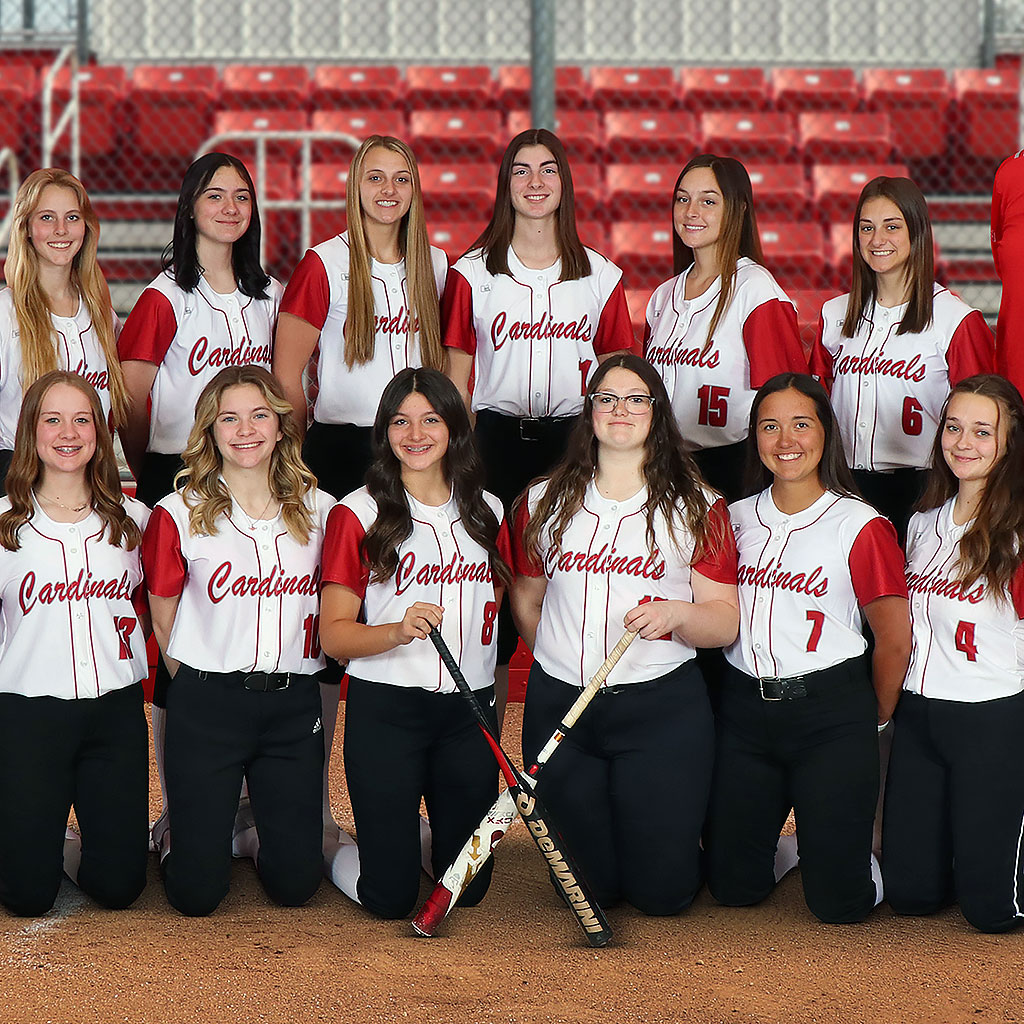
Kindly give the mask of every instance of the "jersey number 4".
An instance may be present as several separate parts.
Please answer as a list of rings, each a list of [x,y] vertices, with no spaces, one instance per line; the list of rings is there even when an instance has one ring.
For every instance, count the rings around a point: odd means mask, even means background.
[[[731,389],[725,386],[705,384],[699,388],[697,393],[699,401],[698,420],[699,425],[718,427],[726,427],[728,420],[728,399]]]
[[[965,654],[967,660],[971,662],[977,662],[977,647],[975,643],[975,623],[960,620],[956,628],[955,637],[955,648]]]

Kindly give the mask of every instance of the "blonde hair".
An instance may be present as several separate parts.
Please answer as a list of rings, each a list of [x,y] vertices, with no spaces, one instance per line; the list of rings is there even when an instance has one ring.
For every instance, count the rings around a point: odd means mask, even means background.
[[[444,371],[445,355],[441,341],[439,300],[426,227],[417,161],[410,147],[404,142],[392,136],[371,135],[363,141],[353,158],[348,179],[347,226],[350,254],[344,356],[347,367],[368,363],[373,356],[376,330],[371,274],[371,256],[366,238],[359,188],[367,155],[372,148],[380,147],[400,155],[407,163],[412,180],[412,198],[409,210],[401,220],[399,228],[399,247],[405,259],[409,309],[408,316],[410,342],[418,329],[420,357],[424,366]]]
[[[316,479],[301,459],[301,442],[298,431],[290,415],[292,408],[285,398],[278,382],[267,370],[255,365],[225,367],[204,388],[196,404],[195,420],[182,456],[184,467],[176,476],[175,483],[189,509],[190,530],[192,534],[210,536],[217,533],[216,518],[230,513],[232,498],[222,477],[223,459],[214,439],[214,428],[223,395],[231,387],[252,385],[260,391],[269,408],[277,415],[282,438],[276,444],[270,460],[269,481],[272,496],[279,502],[284,523],[289,533],[302,545],[308,541],[313,525],[313,517],[304,499],[316,486]]]
[[[30,239],[30,223],[46,187],[53,185],[73,191],[85,224],[85,235],[81,248],[72,261],[71,280],[90,316],[93,328],[107,363],[108,387],[116,426],[125,423],[129,404],[118,357],[112,320],[109,288],[97,261],[99,222],[82,182],[60,167],[35,170],[24,180],[15,198],[5,277],[11,292],[19,330],[22,362],[22,386],[26,389],[35,381],[58,366],[51,311],[39,277],[39,257]]]

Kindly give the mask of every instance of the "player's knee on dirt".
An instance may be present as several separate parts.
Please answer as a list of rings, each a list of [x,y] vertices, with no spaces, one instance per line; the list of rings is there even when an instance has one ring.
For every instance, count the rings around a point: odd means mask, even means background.
[[[319,858],[307,869],[295,869],[283,874],[273,874],[260,869],[260,879],[269,898],[279,905],[289,907],[297,907],[306,904],[318,890],[322,877],[322,869]]]

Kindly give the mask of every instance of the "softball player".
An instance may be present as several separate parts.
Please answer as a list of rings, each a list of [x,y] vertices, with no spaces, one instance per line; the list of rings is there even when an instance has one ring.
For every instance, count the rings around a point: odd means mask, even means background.
[[[313,420],[305,439],[303,456],[323,487],[339,499],[362,485],[372,456],[372,427],[382,391],[399,370],[424,365],[443,370],[438,304],[448,268],[446,253],[428,243],[417,162],[408,144],[389,136],[372,135],[362,142],[353,159],[348,180],[349,195],[360,200],[349,205],[347,231],[308,250],[291,277],[283,300],[274,353],[274,372],[284,387],[301,432],[306,430],[303,374],[319,345]]]
[[[872,852],[872,827],[880,783],[876,723],[887,723],[899,694],[908,661],[910,636],[902,553],[890,523],[857,497],[824,387],[806,375],[782,374],[763,384],[751,406],[748,442],[752,468],[760,464],[765,489],[730,506],[739,559],[740,633],[725,655],[730,667],[721,692],[714,778],[705,838],[709,890],[719,902],[736,907],[762,901],[775,886],[774,861],[779,834],[791,808],[795,810],[805,898],[809,909],[824,923],[861,921],[881,898],[881,879]],[[869,671],[863,627],[866,618],[876,640]]]
[[[1024,321],[1020,268],[1024,262],[1024,149],[1003,161],[995,173],[991,210],[991,246],[996,269],[1002,283],[999,313],[996,329],[996,370],[1012,382],[1019,389],[1024,386],[1024,352],[1018,340]]]
[[[673,191],[673,252],[675,277],[656,288],[647,306],[644,354],[663,377],[682,436],[695,450],[695,460],[706,479],[730,501],[741,496],[748,414],[755,390],[778,372],[805,372],[808,366],[801,345],[795,307],[764,265],[749,179],[745,166],[733,158],[704,154],[694,157],[681,171]]]
[[[21,185],[14,202],[8,254],[4,268],[8,288],[0,293],[0,494],[12,454],[24,389],[48,371],[61,368],[80,374],[98,390],[105,416],[112,412],[115,424],[124,423],[128,403],[116,347],[116,335],[120,325],[110,306],[109,290],[97,261],[99,223],[82,183],[66,171],[52,167],[32,172]]]
[[[651,366],[635,355],[618,355],[603,363],[593,375],[565,457],[547,480],[533,485],[518,510],[516,525],[516,581],[512,598],[519,628],[535,654],[524,713],[523,754],[528,765],[627,627],[641,634],[614,669],[608,683],[544,769],[538,788],[602,906],[624,899],[646,914],[675,914],[690,904],[701,882],[699,840],[705,814],[713,757],[713,718],[703,677],[695,659],[695,646],[719,646],[736,638],[738,616],[735,551],[724,502],[705,487],[679,435],[661,378]]]
[[[1003,932],[1024,921],[1024,778],[1016,762],[1024,718],[1024,626],[1024,404],[1018,391],[1001,376],[971,376],[958,384],[941,412],[927,488],[909,527],[907,577],[910,591],[913,646],[910,667],[897,711],[883,817],[883,873],[888,903],[899,914],[930,914],[956,899],[965,918],[983,932]]]
[[[148,625],[141,596],[140,539],[149,511],[135,499],[123,498],[106,413],[96,391],[82,376],[59,370],[41,375],[26,391],[19,418],[6,498],[0,500],[0,818],[0,901],[15,914],[41,916],[53,906],[64,870],[92,899],[109,908],[127,908],[141,892],[146,881],[148,792],[147,731],[141,682],[147,675],[145,641]],[[66,828],[73,803],[81,835]]]
[[[482,490],[482,467],[474,445],[466,410],[454,385],[437,370],[409,368],[400,372],[384,391],[373,429],[374,457],[365,486],[347,496],[330,514],[324,550],[321,640],[328,655],[350,661],[345,727],[345,766],[359,847],[346,835],[324,867],[341,890],[379,917],[398,918],[410,913],[418,896],[421,856],[420,800],[425,799],[432,835],[431,871],[435,876],[447,866],[497,795],[495,762],[465,700],[456,690],[426,634],[437,625],[483,705],[493,707],[496,614],[510,576],[508,533],[498,499]],[[491,868],[488,862],[460,902],[475,905],[487,891]]]
[[[981,315],[935,281],[933,240],[926,202],[918,187],[907,178],[874,178],[861,192],[853,222],[853,279],[850,293],[825,302],[810,367],[830,391],[849,463],[862,495],[893,522],[902,540],[913,505],[920,493],[939,414],[950,387],[965,376],[993,371],[993,335]]]
[[[234,821],[243,776],[247,782],[254,828],[249,845],[268,895],[281,905],[301,905],[317,890],[321,874],[321,799],[324,753],[317,672],[325,666],[318,642],[320,560],[324,524],[334,499],[315,488],[315,480],[299,457],[299,439],[278,382],[261,366],[226,367],[202,390],[185,452],[182,486],[157,504],[144,537],[143,554],[156,636],[173,677],[167,700],[166,772],[171,830],[161,838],[164,880],[169,902],[188,916],[212,913],[228,890]]]

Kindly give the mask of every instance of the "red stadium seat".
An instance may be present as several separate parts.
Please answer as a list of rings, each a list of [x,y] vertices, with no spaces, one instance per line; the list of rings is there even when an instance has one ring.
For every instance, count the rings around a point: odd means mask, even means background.
[[[445,223],[428,221],[428,234],[432,244],[439,247],[445,251],[453,262],[465,253],[486,226],[486,222],[473,223],[468,221]]]
[[[946,151],[947,119],[951,101],[951,88],[945,71],[941,69],[910,69],[870,68],[863,71],[863,88],[866,108],[870,111],[885,111],[889,117],[892,136],[899,156],[904,160],[937,157]]]
[[[609,233],[607,227],[600,220],[593,219],[583,220],[578,223],[578,231],[580,239],[584,245],[593,249],[602,254],[607,255],[609,248]]]
[[[495,180],[495,170],[492,164],[425,164],[419,169],[427,219],[434,218],[444,221],[458,221],[469,220],[476,224],[489,219],[494,198]]]
[[[824,302],[838,294],[837,289],[798,289],[787,292],[796,306],[802,343],[806,354],[809,354],[815,340],[820,319],[821,308]]]
[[[498,69],[496,96],[498,107],[505,110],[525,110],[530,107],[531,95],[531,73],[529,67],[521,65],[504,65]],[[579,109],[590,101],[590,87],[582,69],[574,65],[562,65],[555,68],[555,89],[556,109]]]
[[[798,164],[753,164],[748,167],[758,217],[774,220],[803,220],[812,218],[814,212],[803,166]]]
[[[555,132],[565,147],[571,163],[600,161],[603,151],[601,122],[598,114],[591,111],[570,111],[557,113],[555,121]],[[529,111],[511,111],[507,118],[507,133],[509,140],[532,126],[532,119]]]
[[[855,74],[851,68],[812,68],[808,69],[776,68],[771,72],[771,92],[775,109],[800,112],[807,111],[842,110],[851,111],[856,108],[859,98],[858,87]]]
[[[865,184],[876,177],[908,177],[908,169],[902,164],[856,164],[852,165],[825,165],[812,168],[812,197],[819,216],[824,223],[836,221],[849,221],[856,209],[857,202]]]
[[[652,289],[672,275],[672,245],[673,231],[669,225],[640,222],[622,222],[612,224],[610,257],[623,271],[624,277],[633,288],[648,287]]]
[[[953,86],[956,103],[956,124],[967,152],[974,157],[999,161],[1019,148],[1019,77],[1016,73],[995,71],[991,69],[960,69],[953,72]]]
[[[365,108],[340,110],[317,110],[313,112],[311,126],[313,130],[345,133],[361,141],[371,134],[404,137],[406,125],[404,114],[397,109],[372,110]],[[317,162],[330,162],[338,160],[350,160],[355,151],[348,144],[325,142],[313,142],[313,159]]]
[[[796,131],[795,116],[790,113],[725,111],[701,114],[700,123],[704,149],[734,157],[742,161],[757,160],[772,162],[782,162],[794,158],[796,145]]]
[[[859,114],[826,112],[822,113],[804,113],[799,115],[798,128],[800,147],[804,159],[811,163],[884,162],[891,158],[892,146],[888,116],[884,113]]]
[[[849,291],[852,273],[852,243],[853,231],[851,221],[847,220],[831,224],[827,229],[827,241],[828,261],[831,266],[834,277],[834,282],[840,292]]]
[[[642,219],[655,221],[663,226],[670,223],[673,200],[672,190],[681,168],[675,164],[627,164],[609,164],[606,174],[608,202],[613,214],[620,210],[628,211],[629,217],[634,220]]]
[[[591,84],[593,103],[598,110],[651,109],[659,111],[669,110],[675,104],[676,82],[673,69],[668,67],[639,67],[594,67],[591,72]]]
[[[267,162],[264,186],[259,193],[264,252],[268,266],[287,275],[294,267],[298,259],[299,215],[298,209],[266,209],[263,200],[295,199],[298,193],[296,169],[293,163]]]
[[[349,167],[349,163],[316,163],[310,167],[310,197],[315,200],[340,200],[345,198]],[[311,232],[314,245],[345,230],[346,224],[346,217],[344,209],[332,210],[314,209],[311,214]]]
[[[301,65],[229,65],[224,68],[222,79],[221,105],[224,110],[254,110],[263,112],[269,109],[280,108],[292,110],[303,109],[307,106],[309,91],[309,72]]]
[[[193,154],[211,133],[213,107],[218,87],[216,70],[209,66],[157,66],[139,65],[132,72],[129,99],[134,108],[135,139],[139,150],[143,155],[176,156]]]
[[[682,105],[687,109],[699,112],[707,110],[764,110],[769,104],[769,95],[764,69],[756,67],[715,68],[685,67],[681,70],[680,83],[680,94]]]
[[[605,189],[602,174],[602,168],[598,164],[575,162],[571,165],[577,219],[584,223],[593,219],[603,220],[605,216]]]
[[[504,142],[501,116],[497,111],[487,110],[414,110],[410,116],[410,140],[419,160],[430,161],[487,162],[496,159]]]
[[[766,265],[785,290],[804,288],[824,288],[830,284],[826,258],[824,234],[822,229],[817,223],[811,222],[796,224],[785,222],[766,222],[758,225]]]
[[[490,106],[493,102],[494,86],[489,66],[456,66],[446,67],[424,66],[409,66],[406,71],[406,100],[410,112],[432,109],[466,108],[478,109]]]
[[[122,66],[84,66],[79,71],[80,134],[81,154],[87,157],[111,153],[117,148],[119,139],[119,123],[123,124],[121,107],[126,95],[126,73]],[[53,94],[55,103],[53,114],[56,119],[70,99],[71,91],[70,69],[64,67],[56,75]],[[65,132],[61,139],[62,146],[70,146],[70,132]],[[40,88],[45,75],[40,73]]]
[[[700,135],[695,115],[688,112],[630,111],[614,111],[606,114],[604,119],[608,159],[617,162],[678,162],[680,167],[700,148]]]
[[[231,132],[242,132],[252,134],[267,132],[303,130],[308,127],[308,114],[299,110],[269,110],[265,111],[245,110],[218,111],[214,119],[214,135]],[[300,158],[301,144],[297,141],[274,141],[266,144],[267,160],[294,162]],[[256,160],[256,142],[250,139],[239,139],[217,143],[251,165]]]
[[[401,79],[399,69],[394,66],[352,66],[318,65],[314,72],[312,82],[312,103],[314,111],[336,108],[372,107],[386,110],[398,104],[401,92]]]
[[[643,340],[646,329],[646,311],[653,289],[648,287],[639,289],[626,289],[626,296],[627,305],[629,310],[634,333],[638,340]]]

